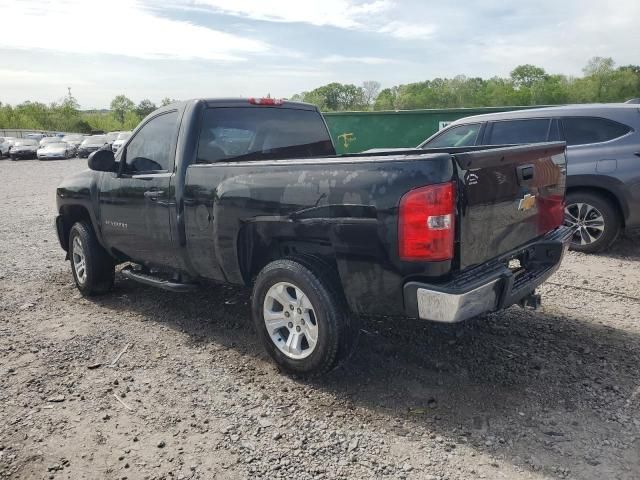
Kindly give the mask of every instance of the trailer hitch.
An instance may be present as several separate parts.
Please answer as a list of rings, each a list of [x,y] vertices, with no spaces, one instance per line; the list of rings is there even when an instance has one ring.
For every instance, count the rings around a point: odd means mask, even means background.
[[[522,298],[518,303],[519,306],[524,309],[535,310],[539,309],[541,305],[541,294],[536,294],[534,290],[534,292]]]

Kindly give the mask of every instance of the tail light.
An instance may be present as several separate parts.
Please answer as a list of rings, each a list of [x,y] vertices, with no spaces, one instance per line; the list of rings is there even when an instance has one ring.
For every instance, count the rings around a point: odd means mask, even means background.
[[[453,182],[421,187],[408,192],[400,199],[398,232],[399,240],[399,255],[402,261],[441,261],[453,258],[454,231],[455,225],[455,188]]]
[[[276,106],[283,105],[284,101],[283,99],[263,98],[253,98],[253,97],[248,100],[250,104],[257,105]]]
[[[537,197],[538,215],[538,230],[541,234],[551,231],[564,223],[564,216],[565,200],[563,196],[554,194],[546,197]]]

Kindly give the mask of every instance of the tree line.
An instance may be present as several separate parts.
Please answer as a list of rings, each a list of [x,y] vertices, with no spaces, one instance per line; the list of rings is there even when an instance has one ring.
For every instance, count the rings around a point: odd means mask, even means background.
[[[368,81],[359,86],[334,82],[293,96],[292,100],[303,101],[317,105],[323,111],[376,110],[397,110],[431,108],[455,108],[466,107],[548,105],[578,103],[611,102],[622,102],[632,98],[640,97],[640,65],[631,65],[616,67],[613,58],[593,57],[584,68],[582,77],[574,77],[561,74],[548,74],[544,68],[529,64],[521,65],[513,69],[507,78],[497,76],[487,79],[461,75],[451,78],[439,78],[395,86],[380,90],[380,82]]]
[[[99,131],[106,132],[110,131],[129,130],[135,128],[142,119],[159,107],[149,99],[145,99],[136,104],[124,95],[118,95],[112,100],[109,111],[81,111],[77,100],[70,94],[59,101],[48,104],[28,101],[14,106],[0,103],[0,128],[7,129],[27,129],[82,133],[89,133]],[[176,100],[165,98],[160,101],[160,106],[168,105]]]
[[[486,79],[461,75],[451,78],[438,78],[381,89],[381,84],[376,81],[365,81],[359,86],[334,82],[309,91],[293,95],[292,100],[315,104],[323,111],[392,110],[497,106],[549,105],[574,103],[617,102],[640,97],[640,65],[616,66],[612,58],[593,57],[585,67],[581,78],[558,74],[549,74],[543,68],[529,64],[521,65],[513,69],[508,77],[494,77]],[[77,100],[70,94],[60,101],[49,104],[28,101],[15,106],[0,103],[0,128],[13,128],[88,133],[95,131],[131,130],[147,115],[156,109],[157,105],[147,98],[136,104],[124,95],[119,95],[112,100],[109,111],[81,111]],[[160,101],[160,107],[176,100],[165,98]]]

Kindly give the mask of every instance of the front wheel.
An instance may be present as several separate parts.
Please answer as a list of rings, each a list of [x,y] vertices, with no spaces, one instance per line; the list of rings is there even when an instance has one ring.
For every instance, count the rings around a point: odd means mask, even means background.
[[[565,212],[565,224],[575,230],[571,242],[570,249],[587,253],[595,253],[607,249],[615,240],[619,234],[621,226],[621,221],[617,209],[609,199],[599,194],[586,191],[578,191],[567,194]]]
[[[329,267],[319,262],[300,262],[293,260],[285,259],[271,262],[259,274],[254,285],[252,300],[252,315],[256,329],[266,350],[279,366],[289,373],[310,376],[322,375],[330,371],[350,354],[357,332],[352,327],[356,324],[351,320],[341,294],[335,289],[336,279]]]
[[[115,263],[112,258],[99,243],[91,226],[88,222],[77,222],[71,227],[69,238],[69,254],[72,272],[78,290],[85,296],[90,296],[105,293],[113,286],[115,271]]]

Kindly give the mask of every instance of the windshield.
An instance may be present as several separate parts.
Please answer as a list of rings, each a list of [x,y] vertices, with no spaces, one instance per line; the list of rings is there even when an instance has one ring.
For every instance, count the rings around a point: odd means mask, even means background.
[[[84,145],[89,145],[102,144],[106,143],[106,136],[92,136],[87,138],[81,143]]]
[[[38,141],[31,139],[20,139],[15,142],[14,146],[34,146],[38,145]]]
[[[67,144],[63,142],[57,142],[53,143],[50,143],[46,145],[46,148],[66,148],[67,146]]]
[[[56,137],[46,137],[42,139],[41,139],[40,143],[42,144],[55,143],[60,141],[60,139]]]
[[[118,134],[117,139],[118,140],[126,140],[131,137],[131,132],[122,132]]]

